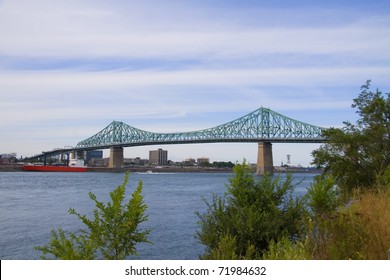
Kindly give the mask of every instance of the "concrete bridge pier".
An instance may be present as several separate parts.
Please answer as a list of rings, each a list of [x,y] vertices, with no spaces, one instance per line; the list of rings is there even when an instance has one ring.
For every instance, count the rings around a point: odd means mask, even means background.
[[[124,160],[123,147],[111,147],[110,150],[109,168],[119,168],[123,166]]]
[[[272,147],[272,143],[270,142],[262,142],[258,143],[258,147],[257,168],[257,174],[260,175],[265,175],[266,173],[272,176],[274,173],[273,162]]]

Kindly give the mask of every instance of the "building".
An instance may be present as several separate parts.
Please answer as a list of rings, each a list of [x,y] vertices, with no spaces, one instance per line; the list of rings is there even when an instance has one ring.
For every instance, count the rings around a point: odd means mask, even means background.
[[[15,153],[12,153],[8,154],[0,154],[0,164],[11,164],[15,162],[16,160],[17,154]]]
[[[210,159],[206,157],[201,157],[203,158],[197,158],[197,164],[202,166],[203,165],[208,165],[210,163]]]
[[[149,160],[147,159],[142,159],[139,157],[135,157],[137,158],[125,158],[124,160],[124,164],[126,165],[130,165],[141,166],[145,165],[149,163]]]
[[[167,150],[159,149],[157,150],[155,150],[149,151],[149,163],[153,165],[167,165],[168,163],[168,152]]]
[[[0,158],[6,159],[10,159],[18,157],[17,156],[17,154],[15,153],[9,153],[7,154],[0,154]]]
[[[191,166],[195,165],[196,161],[196,160],[192,158],[188,158],[184,160],[183,163],[183,164],[187,166]]]

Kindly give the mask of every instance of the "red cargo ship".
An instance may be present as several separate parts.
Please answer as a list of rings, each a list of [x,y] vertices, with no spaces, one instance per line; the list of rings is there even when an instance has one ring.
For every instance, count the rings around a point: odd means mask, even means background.
[[[31,171],[50,172],[85,172],[87,171],[87,167],[82,167],[62,166],[52,166],[32,165],[26,165],[22,167],[24,171]]]
[[[88,167],[84,166],[84,160],[76,159],[71,159],[69,165],[70,166],[62,165],[24,165],[23,168],[24,171],[31,171],[50,172],[86,172]]]

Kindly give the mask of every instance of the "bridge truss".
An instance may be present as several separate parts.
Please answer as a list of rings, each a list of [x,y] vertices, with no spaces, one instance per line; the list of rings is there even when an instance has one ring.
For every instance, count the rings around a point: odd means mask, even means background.
[[[214,127],[202,130],[177,133],[158,133],[146,131],[133,127],[122,122],[114,121],[105,128],[96,134],[78,143],[75,149],[80,150],[100,149],[118,146],[119,147],[124,147],[163,144],[213,143],[214,142],[271,142],[294,143],[320,143],[326,141],[322,134],[323,128],[305,123],[289,118],[271,110],[262,107],[242,117],[227,123]]]

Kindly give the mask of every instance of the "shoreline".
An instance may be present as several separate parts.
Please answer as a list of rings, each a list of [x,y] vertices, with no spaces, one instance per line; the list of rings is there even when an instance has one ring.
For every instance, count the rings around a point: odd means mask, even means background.
[[[226,168],[204,167],[178,167],[168,166],[164,167],[148,166],[133,166],[131,167],[112,168],[104,167],[88,167],[86,172],[134,172],[134,173],[138,172],[147,173],[145,172],[160,173],[184,173],[188,172],[197,173],[231,173],[233,168]],[[16,164],[14,165],[0,165],[0,172],[32,172],[23,170],[23,165]]]
[[[116,168],[100,167],[88,167],[86,172],[125,172],[138,173],[136,172],[145,173],[149,172],[156,173],[219,173],[232,173],[234,169],[230,168],[202,167],[194,166],[166,166],[162,167],[150,166],[133,166],[129,167]],[[300,168],[290,168],[284,169],[274,168],[277,170],[273,171],[277,174],[282,173],[316,173],[320,174],[321,170],[314,169]],[[30,172],[23,170],[23,165],[16,164],[14,165],[0,165],[0,172]]]
[[[132,167],[113,168],[103,167],[88,167],[87,172],[124,172],[129,171],[127,172],[135,173],[139,172],[144,173],[150,172],[155,173],[186,173],[190,172],[195,173],[231,173],[233,170],[230,168],[217,168],[209,167],[211,168],[205,167],[178,167],[168,166],[164,167],[146,166],[134,166]]]

